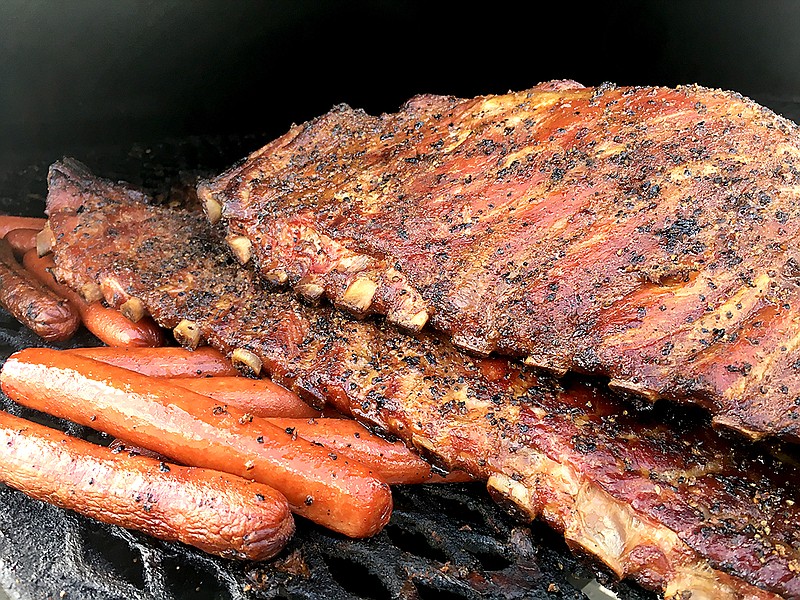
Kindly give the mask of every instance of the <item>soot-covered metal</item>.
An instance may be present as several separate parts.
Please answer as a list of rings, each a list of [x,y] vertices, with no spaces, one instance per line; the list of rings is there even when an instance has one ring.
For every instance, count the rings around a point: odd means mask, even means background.
[[[263,563],[242,563],[215,558],[180,544],[162,542],[133,532],[102,524],[28,498],[4,486],[0,489],[0,586],[12,597],[27,600],[37,598],[160,599],[205,598],[369,599],[488,598],[585,598],[572,583],[593,573],[569,552],[560,537],[539,524],[520,524],[502,512],[489,498],[481,484],[399,487],[394,488],[395,511],[387,528],[377,536],[364,540],[350,540],[299,519],[297,535],[276,559]],[[84,159],[94,168],[112,178],[125,179],[153,190],[162,188],[188,174],[218,170],[259,143],[260,139],[194,139],[147,148],[88,154]],[[0,174],[0,212],[36,215],[42,213],[46,163],[12,173]],[[46,344],[0,310],[0,359],[21,348]],[[68,433],[102,442],[108,441],[91,430],[29,412],[1,397],[0,408],[67,429]],[[614,586],[622,600],[653,599],[652,595],[625,583]],[[98,345],[98,341],[84,332],[68,345]]]

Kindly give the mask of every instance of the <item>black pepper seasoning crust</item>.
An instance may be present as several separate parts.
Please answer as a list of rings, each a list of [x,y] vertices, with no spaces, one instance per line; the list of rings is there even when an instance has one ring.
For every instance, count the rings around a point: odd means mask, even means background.
[[[284,283],[300,291],[309,285],[355,315],[384,314],[389,321],[416,332],[427,320],[463,349],[483,356],[495,352],[528,359],[529,366],[558,374],[571,370],[610,377],[615,388],[652,400],[660,397],[703,406],[713,414],[715,423],[755,439],[773,436],[800,442],[800,412],[789,398],[800,395],[800,375],[787,368],[800,331],[800,133],[795,125],[738,94],[694,86],[675,88],[585,88],[573,82],[550,82],[516,93],[467,99],[433,96],[417,96],[395,113],[375,116],[341,105],[321,117],[298,126],[202,187],[204,194],[220,204],[229,233],[249,237],[261,274],[285,273]],[[349,285],[367,278],[377,289],[348,302]],[[758,320],[767,320],[771,326],[754,332]],[[746,361],[752,368],[746,374],[737,368]],[[713,334],[724,321],[725,337]]]

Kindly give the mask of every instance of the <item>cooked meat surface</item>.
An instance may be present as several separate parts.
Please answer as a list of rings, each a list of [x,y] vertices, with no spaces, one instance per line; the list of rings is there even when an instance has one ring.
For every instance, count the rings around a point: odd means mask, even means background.
[[[483,356],[496,351],[557,374],[572,370],[610,377],[611,387],[651,399],[663,398],[700,404],[713,413],[715,423],[754,438],[781,436],[800,441],[800,239],[800,135],[795,125],[737,94],[701,88],[584,88],[573,82],[556,82],[518,93],[465,99],[420,95],[396,113],[376,117],[342,106],[289,132],[199,189],[212,218],[227,221],[230,244],[242,260],[252,258],[267,281],[289,285],[311,300],[327,294],[336,305],[357,315],[377,313],[408,329],[419,330],[427,321],[450,336],[456,346]]]
[[[357,320],[328,306],[310,307],[299,303],[291,293],[265,289],[250,269],[237,266],[198,211],[148,205],[140,194],[91,176],[79,165],[69,162],[51,167],[48,212],[56,238],[55,255],[59,277],[77,290],[100,286],[109,302],[117,305],[131,297],[139,297],[155,319],[169,328],[188,318],[209,343],[229,354],[240,347],[255,355],[274,379],[318,403],[329,402],[365,423],[403,438],[447,469],[461,469],[487,481],[494,495],[530,518],[541,517],[564,534],[570,545],[590,553],[620,576],[630,576],[646,587],[664,591],[667,597],[717,598],[800,598],[800,513],[797,472],[775,461],[727,447],[708,427],[647,422],[629,414],[605,390],[580,383],[554,382],[502,360],[466,356],[438,334],[423,332],[411,337],[374,321]]]

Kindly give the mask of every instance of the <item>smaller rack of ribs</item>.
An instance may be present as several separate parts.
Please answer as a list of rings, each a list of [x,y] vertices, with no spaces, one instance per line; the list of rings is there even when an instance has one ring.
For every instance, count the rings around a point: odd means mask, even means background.
[[[359,316],[381,312],[388,321],[417,332],[429,321],[459,347],[481,356],[496,351],[562,376],[568,370],[609,376],[613,388],[653,400],[660,397],[701,405],[711,412],[715,423],[755,439],[772,436],[800,441],[800,312],[800,132],[795,124],[734,93],[698,88],[585,88],[573,82],[550,82],[522,92],[468,99],[434,96],[417,96],[395,113],[375,117],[343,105],[290,131],[199,189],[211,216],[228,224],[228,242],[241,260],[253,259],[264,277],[313,300],[326,294],[339,307]]]
[[[112,305],[137,297],[155,319],[170,329],[189,319],[208,343],[229,354],[240,348],[256,359],[273,378],[318,403],[328,402],[365,423],[406,440],[447,469],[462,469],[487,482],[491,493],[527,518],[540,517],[563,533],[571,546],[589,553],[616,573],[673,598],[690,591],[694,598],[794,598],[800,596],[800,550],[797,472],[777,461],[728,447],[704,426],[676,428],[639,419],[602,389],[580,383],[558,384],[525,371],[504,360],[467,357],[438,334],[403,335],[377,322],[355,320],[329,306],[309,307],[298,302],[291,293],[265,289],[251,269],[237,265],[197,208],[155,206],[140,192],[93,177],[79,164],[68,160],[50,168],[48,213],[56,241],[54,248],[58,277],[77,290],[100,290]]]

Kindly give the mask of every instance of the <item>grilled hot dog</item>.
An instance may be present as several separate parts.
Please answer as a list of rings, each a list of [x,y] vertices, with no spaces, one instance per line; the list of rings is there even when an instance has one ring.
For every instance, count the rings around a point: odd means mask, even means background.
[[[357,422],[349,419],[311,418],[268,418],[270,422],[279,427],[289,436],[296,436],[321,445],[370,467],[386,482],[392,484],[411,484],[441,481],[441,477],[435,480],[430,465],[401,442],[390,442],[372,433]]]
[[[142,456],[132,456],[68,436],[56,430],[0,412],[0,480],[30,496],[105,522],[141,531],[164,540],[178,540],[219,556],[260,561],[274,556],[293,534],[294,524],[285,498],[272,488],[231,475],[206,469],[177,466]]]
[[[0,215],[0,237],[4,237],[9,231],[16,229],[35,229],[37,232],[42,230],[48,221],[44,218],[40,217],[29,217],[10,215]]]
[[[22,228],[10,230],[4,237],[11,247],[16,258],[21,259],[25,253],[36,248],[36,238],[38,231],[34,229]]]
[[[197,378],[225,376],[230,377],[237,376],[238,372],[220,352],[210,347],[203,347],[193,351],[178,347],[142,348],[120,348],[96,347],[94,348],[78,348],[67,350],[66,352],[153,377],[168,378],[192,377]]]
[[[259,417],[286,417],[303,418],[320,417],[322,413],[308,405],[294,393],[267,379],[253,379],[240,377],[180,378],[171,378],[169,382],[212,398],[223,404],[232,406]]]

